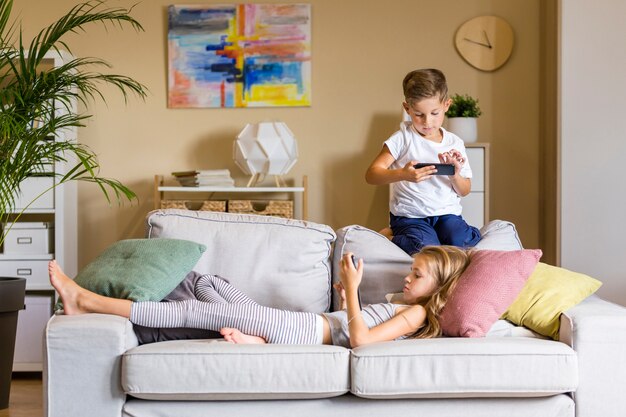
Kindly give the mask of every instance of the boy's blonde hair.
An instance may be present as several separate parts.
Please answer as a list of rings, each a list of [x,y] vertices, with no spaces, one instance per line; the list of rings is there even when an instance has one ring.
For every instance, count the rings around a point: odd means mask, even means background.
[[[448,99],[448,90],[446,78],[440,70],[436,69],[419,69],[410,72],[406,75],[403,81],[403,90],[406,102],[409,104],[429,98],[434,97],[439,97],[441,103]]]
[[[454,290],[460,277],[470,263],[471,252],[454,246],[443,246],[425,246],[417,255],[423,256],[427,257],[429,272],[436,281],[436,289],[434,293],[417,301],[418,304],[422,304],[426,310],[426,319],[423,326],[411,337],[416,338],[429,338],[441,336],[442,332],[439,320],[439,316],[451,294]]]

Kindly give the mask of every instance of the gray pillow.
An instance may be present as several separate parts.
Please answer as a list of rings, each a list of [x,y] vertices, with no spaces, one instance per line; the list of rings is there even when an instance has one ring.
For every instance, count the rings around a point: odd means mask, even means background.
[[[207,249],[194,269],[198,272],[219,275],[229,280],[231,284],[261,305],[292,310],[319,313],[330,310],[331,284],[331,253],[336,233],[328,226],[305,221],[268,216],[168,209],[153,211],[147,215],[147,237],[188,239],[205,245]]]
[[[384,236],[376,232],[359,225],[353,225],[336,230],[337,238],[334,248],[333,259],[333,283],[340,282],[339,269],[339,262],[344,253],[352,251],[357,259],[363,259],[364,271],[360,289],[362,305],[387,302],[384,295],[401,291],[403,287],[402,280],[410,271],[413,258]],[[340,301],[334,291],[333,296],[333,310],[338,310]]]
[[[493,220],[480,229],[482,238],[474,248],[481,250],[483,249],[496,250],[521,250],[523,247],[514,224],[508,221],[500,220]]]
[[[387,302],[386,295],[400,292],[403,287],[403,279],[410,271],[412,263],[412,258],[383,235],[359,225],[352,225],[336,230],[337,237],[333,255],[333,283],[339,282],[339,261],[344,253],[349,252],[354,253],[356,258],[362,258],[364,263],[364,272],[360,290],[362,304],[381,303]],[[476,245],[476,249],[509,250],[521,250],[522,246],[514,225],[507,221],[493,220],[481,229],[482,240]],[[339,309],[339,300],[333,292],[333,310]]]

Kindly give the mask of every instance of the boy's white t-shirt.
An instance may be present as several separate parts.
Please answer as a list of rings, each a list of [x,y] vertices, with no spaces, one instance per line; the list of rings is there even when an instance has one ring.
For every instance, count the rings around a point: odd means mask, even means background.
[[[461,215],[462,211],[459,195],[454,191],[451,181],[447,175],[435,175],[431,179],[417,183],[406,181],[401,181],[391,184],[389,207],[392,214],[403,217],[420,218],[450,214]],[[454,149],[459,150],[466,160],[459,174],[465,178],[471,178],[472,174],[464,143],[458,136],[441,128],[443,135],[442,143],[435,143],[424,138],[414,129],[410,121],[400,123],[400,130],[393,134],[385,143],[395,160],[390,169],[401,169],[411,160],[421,163],[439,163],[438,154]]]

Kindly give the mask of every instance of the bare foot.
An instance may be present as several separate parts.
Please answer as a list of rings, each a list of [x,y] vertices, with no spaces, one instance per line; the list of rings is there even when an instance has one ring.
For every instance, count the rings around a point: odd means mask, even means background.
[[[263,338],[255,336],[245,334],[238,330],[239,329],[225,327],[220,330],[220,332],[226,341],[231,342],[237,344],[266,344],[267,342]]]
[[[79,286],[62,271],[61,267],[57,264],[56,260],[49,261],[48,270],[51,284],[59,294],[63,304],[65,314],[70,315],[83,314],[89,312],[79,307],[80,301],[84,292],[86,291]]]

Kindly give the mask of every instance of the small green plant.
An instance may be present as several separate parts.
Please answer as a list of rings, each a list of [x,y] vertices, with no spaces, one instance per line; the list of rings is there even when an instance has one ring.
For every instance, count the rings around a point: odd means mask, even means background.
[[[463,95],[455,94],[451,97],[452,102],[446,114],[447,117],[470,117],[475,118],[479,117],[482,113],[478,105],[478,99],[474,99],[474,98],[467,94]]]

